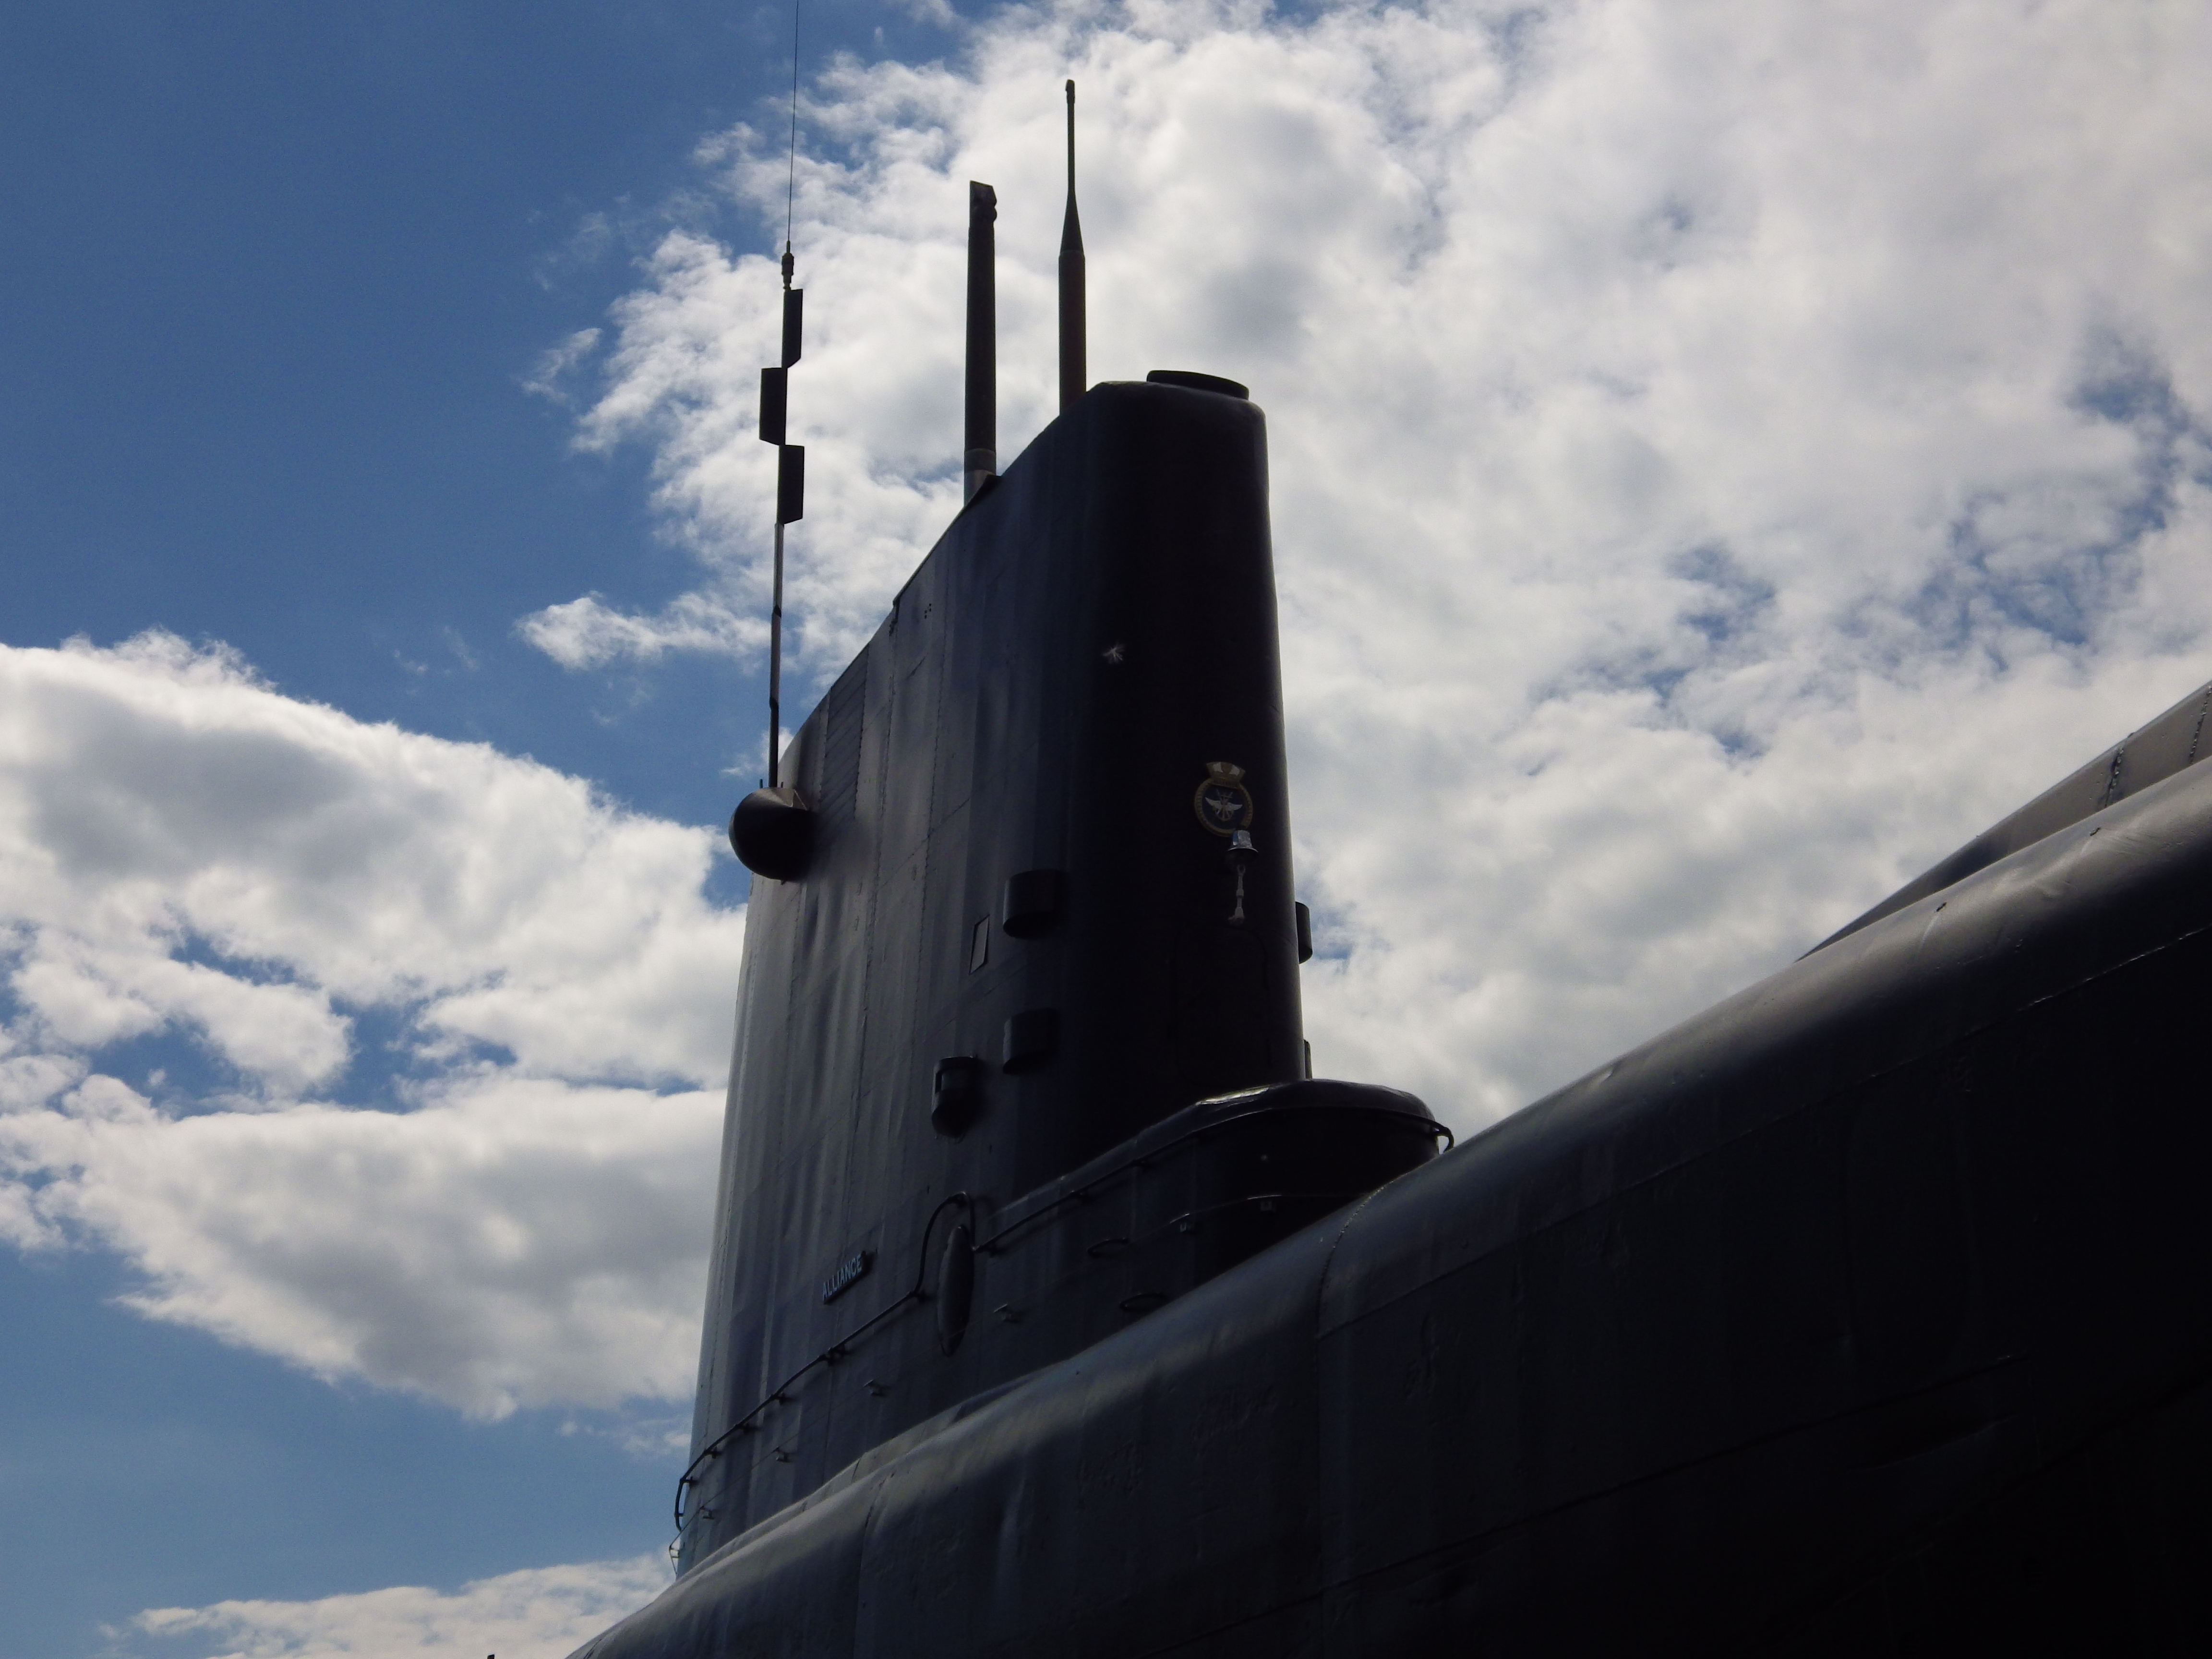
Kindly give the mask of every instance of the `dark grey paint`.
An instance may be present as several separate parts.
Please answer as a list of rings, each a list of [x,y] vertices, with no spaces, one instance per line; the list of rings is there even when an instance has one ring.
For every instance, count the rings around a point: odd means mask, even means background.
[[[684,1655],[939,1655],[2185,1654],[2212,1644],[2204,1571],[2212,1557],[2212,1217],[2202,1018],[2212,969],[2212,773],[2188,770],[1808,957],[1085,1351],[887,1446],[712,1558],[586,1652],[596,1659]]]
[[[795,736],[782,772],[807,805],[813,840],[802,878],[753,884],[708,1311],[679,1559],[688,1565],[888,1437],[986,1388],[1060,1358],[1434,1153],[1426,1109],[1391,1091],[1305,1084],[1261,412],[1239,395],[1150,383],[1095,387],[968,507],[896,598],[888,619]],[[1203,1097],[1284,1084],[1160,1165],[1011,1234],[1003,1218]],[[1231,925],[1235,874],[1193,804],[1213,761],[1241,766],[1255,807],[1242,925]],[[975,1311],[949,1326],[920,1310],[961,1227],[982,1252],[961,1293]],[[866,1284],[826,1306],[818,1288],[836,1265],[865,1250],[883,1265]]]

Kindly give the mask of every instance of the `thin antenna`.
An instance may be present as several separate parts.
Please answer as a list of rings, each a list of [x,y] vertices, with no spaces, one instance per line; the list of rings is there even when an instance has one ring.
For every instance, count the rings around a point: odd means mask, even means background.
[[[787,163],[787,231],[785,264],[785,284],[788,288],[790,275],[790,249],[795,196],[796,125],[799,64],[800,0],[793,0],[793,70],[790,104],[790,133]]]
[[[972,499],[986,481],[995,476],[995,286],[994,276],[996,197],[990,185],[971,181],[968,270],[963,499]]]
[[[793,42],[787,205],[787,236],[780,264],[782,289],[781,365],[763,369],[758,425],[759,438],[777,446],[777,495],[774,537],[766,787],[780,787],[781,666],[785,562],[785,526],[804,517],[805,447],[787,443],[788,369],[800,359],[803,342],[803,290],[793,286],[795,267],[792,238],[795,198],[796,127],[799,57],[799,0],[793,0]]]
[[[1075,167],[1075,83],[1071,78],[1066,82],[1067,178],[1066,201],[1058,270],[1059,293],[1060,408],[1064,411],[1087,390],[1085,261],[1077,204]]]

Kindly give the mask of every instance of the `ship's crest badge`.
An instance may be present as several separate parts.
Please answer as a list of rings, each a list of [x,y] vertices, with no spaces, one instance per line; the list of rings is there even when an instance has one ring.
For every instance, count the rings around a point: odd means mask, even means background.
[[[1200,822],[1211,832],[1225,838],[1251,828],[1255,809],[1253,798],[1243,781],[1244,769],[1231,762],[1217,761],[1206,763],[1207,776],[1199,786],[1194,797],[1194,809]]]

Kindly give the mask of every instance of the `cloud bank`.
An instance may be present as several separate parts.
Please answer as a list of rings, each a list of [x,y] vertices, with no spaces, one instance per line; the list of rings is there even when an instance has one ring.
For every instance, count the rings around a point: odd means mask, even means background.
[[[2212,27],[2200,7],[1960,1],[1851,7],[1610,0],[1535,6],[1443,0],[1283,13],[1216,0],[1067,4],[996,13],[944,64],[838,63],[810,89],[795,234],[811,337],[792,388],[793,435],[810,447],[809,517],[794,535],[790,612],[800,678],[826,684],[956,507],[965,180],[998,186],[1003,455],[1050,416],[1062,76],[1079,80],[1095,376],[1185,366],[1247,380],[1269,414],[1300,875],[1323,942],[1304,985],[1319,1067],[1415,1088],[1463,1127],[1480,1124],[1784,961],[2209,674],[2212,212],[2202,158],[2212,150]],[[665,236],[595,348],[568,363],[586,445],[647,445],[665,521],[698,555],[697,587],[658,616],[587,596],[526,620],[526,634],[574,669],[686,649],[759,653],[772,453],[751,433],[758,364],[772,361],[775,270],[685,228]],[[781,226],[781,148],[740,128],[705,145],[701,165],[727,201]]]
[[[151,1638],[216,1644],[208,1659],[408,1659],[409,1656],[497,1654],[503,1659],[559,1659],[656,1595],[671,1577],[665,1559],[649,1555],[638,1559],[518,1571],[468,1583],[453,1594],[412,1585],[304,1601],[228,1601],[202,1607],[149,1609],[133,1620],[137,1632]]]
[[[151,633],[115,648],[0,651],[0,1235],[25,1249],[104,1245],[139,1270],[132,1305],[313,1370],[413,1391],[488,1417],[533,1403],[611,1407],[630,1396],[682,1397],[691,1384],[741,917],[704,899],[712,833],[619,811],[577,780],[493,750],[365,724],[276,693],[231,654]]]

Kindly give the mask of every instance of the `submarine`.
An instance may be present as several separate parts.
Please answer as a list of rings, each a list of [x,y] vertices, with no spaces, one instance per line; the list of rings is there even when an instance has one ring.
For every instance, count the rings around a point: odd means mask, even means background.
[[[1384,1084],[1315,1078],[1297,994],[1310,922],[1296,898],[1268,521],[1265,418],[1242,384],[1194,371],[1087,383],[1071,84],[1058,416],[1001,474],[995,450],[992,191],[970,186],[965,504],[813,711],[732,820],[751,884],[690,1462],[677,1492],[676,1582],[574,1659],[1083,1659],[1622,1656],[2180,1655],[2212,1651],[2212,767],[2201,767],[2212,685],[2192,694],[1778,972],[1457,1145],[1422,1101]],[[803,514],[804,452],[784,440],[802,313],[786,243],[783,363],[763,373],[761,434],[780,452],[771,699],[779,699],[782,527]]]

